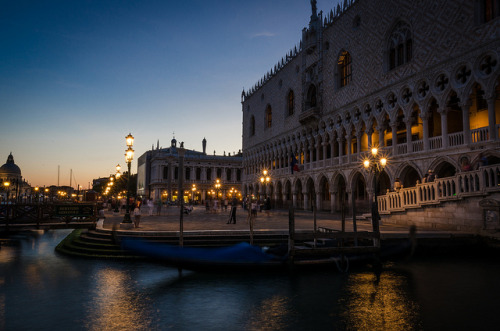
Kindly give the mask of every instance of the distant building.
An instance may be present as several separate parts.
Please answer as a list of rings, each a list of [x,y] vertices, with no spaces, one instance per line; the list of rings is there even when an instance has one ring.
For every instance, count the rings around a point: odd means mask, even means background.
[[[14,159],[12,153],[10,153],[5,164],[0,167],[0,178],[1,184],[0,191],[1,189],[2,200],[7,198],[7,195],[11,199],[21,199],[29,195],[31,191],[30,185],[23,180],[19,166],[15,164]],[[4,185],[8,182],[8,186]]]
[[[362,169],[362,161],[375,146],[390,159],[380,176],[376,190],[382,212],[389,213],[419,207],[424,203],[435,204],[472,195],[480,196],[498,189],[499,176],[497,170],[480,167],[500,163],[500,8],[498,0],[449,1],[375,0],[344,1],[329,13],[316,12],[316,0],[311,0],[312,9],[309,26],[303,29],[300,44],[283,57],[254,87],[242,92],[244,193],[257,194],[267,193],[278,206],[294,205],[298,208],[311,209],[314,203],[318,210],[339,211],[343,201],[356,204],[357,211],[368,211],[368,202],[373,199],[373,174]],[[440,180],[434,184],[421,184],[428,170],[433,170],[438,179],[450,178],[447,182]],[[263,168],[271,172],[271,183],[265,187],[257,181]],[[404,189],[393,193],[395,179],[400,179]],[[463,171],[484,169],[467,177]]]
[[[217,194],[221,197],[229,196],[231,189],[240,193],[242,176],[242,157],[241,152],[234,155],[214,155],[207,155],[206,150],[206,139],[202,141],[203,151],[201,152],[186,149],[184,159],[184,174],[179,174],[179,158],[177,142],[174,137],[169,148],[160,148],[158,143],[156,148],[153,147],[138,158],[137,181],[137,192],[138,196],[155,200],[161,199],[172,201],[177,201],[179,176],[184,176],[184,185],[185,197],[198,202],[202,202],[213,197]],[[216,193],[215,184],[218,178],[221,186]]]

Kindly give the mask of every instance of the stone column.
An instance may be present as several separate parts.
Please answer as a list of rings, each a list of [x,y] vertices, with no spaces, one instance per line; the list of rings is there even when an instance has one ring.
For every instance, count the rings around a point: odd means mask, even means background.
[[[292,195],[292,201],[294,208],[297,208],[297,192],[293,192]]]
[[[372,140],[373,128],[369,128],[366,132],[367,136],[368,149],[371,149],[372,147]]]
[[[361,134],[362,133],[358,132],[356,134],[356,147],[357,145],[356,153],[359,155],[361,152]]]
[[[424,113],[426,114],[421,114],[421,118],[423,123],[423,139],[424,151],[428,151],[430,149],[429,142],[429,129],[428,125],[429,115],[428,113]]]
[[[318,211],[322,210],[322,192],[317,192],[316,195],[316,210]]]
[[[467,102],[465,102],[460,105],[462,110],[463,122],[464,145],[468,146],[470,143],[471,138],[470,127],[470,117],[469,112],[471,104],[470,98],[469,100],[468,98]]]
[[[409,120],[405,122],[406,126],[406,130],[407,148],[407,153],[412,153],[412,139],[411,124],[411,119],[409,119]]]
[[[447,148],[448,146],[448,132],[447,117],[447,113],[446,108],[442,107],[444,108],[440,108],[439,111],[441,115],[441,121],[442,141],[442,148]]]
[[[343,150],[343,141],[342,137],[338,137],[337,140],[339,151],[339,164],[342,164]]]
[[[304,210],[308,210],[309,204],[309,195],[306,193],[302,192],[304,197],[304,203],[303,208]]]
[[[335,145],[337,142],[337,140],[332,137],[330,141],[330,147],[331,157],[333,160],[335,153],[334,154],[335,149]]]
[[[391,125],[392,133],[392,143],[393,155],[397,155],[397,125],[396,123],[392,123]]]
[[[330,192],[330,213],[334,213],[335,211],[336,206],[336,202],[337,192]]]
[[[379,148],[386,146],[384,144],[384,129],[380,127],[378,128],[377,128],[379,132]]]
[[[488,125],[489,131],[489,140],[496,140],[497,138],[496,122],[495,107],[495,103],[496,99],[495,96],[494,96],[487,99],[488,109],[488,117],[489,127]]]
[[[352,138],[351,133],[350,133],[346,135],[346,139],[347,145],[346,147],[347,151],[347,163],[350,163],[351,159],[351,142]]]
[[[323,142],[322,144],[323,154],[322,160],[326,160],[327,158],[327,150],[328,144],[327,142]]]

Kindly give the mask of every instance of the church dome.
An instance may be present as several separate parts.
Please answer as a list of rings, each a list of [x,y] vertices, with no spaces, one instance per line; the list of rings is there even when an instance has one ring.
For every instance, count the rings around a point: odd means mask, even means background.
[[[19,167],[14,163],[14,158],[13,160],[12,152],[8,157],[7,161],[5,164],[0,167],[0,177],[15,176],[19,176],[21,175],[21,171]]]

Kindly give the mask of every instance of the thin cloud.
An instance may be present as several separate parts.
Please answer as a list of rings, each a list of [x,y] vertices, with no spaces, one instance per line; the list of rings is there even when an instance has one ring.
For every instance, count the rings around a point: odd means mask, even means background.
[[[276,34],[269,32],[259,32],[261,33],[257,33],[250,36],[252,40],[254,38],[267,37],[274,37]]]

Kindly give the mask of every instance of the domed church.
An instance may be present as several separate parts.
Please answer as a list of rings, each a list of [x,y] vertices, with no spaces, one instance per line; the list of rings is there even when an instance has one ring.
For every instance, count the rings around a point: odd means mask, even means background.
[[[0,173],[1,187],[2,197],[6,198],[8,193],[10,198],[15,198],[18,196],[18,192],[22,194],[25,190],[29,190],[29,185],[22,180],[21,170],[18,165],[15,164],[13,155],[10,153],[5,164],[0,167]]]

